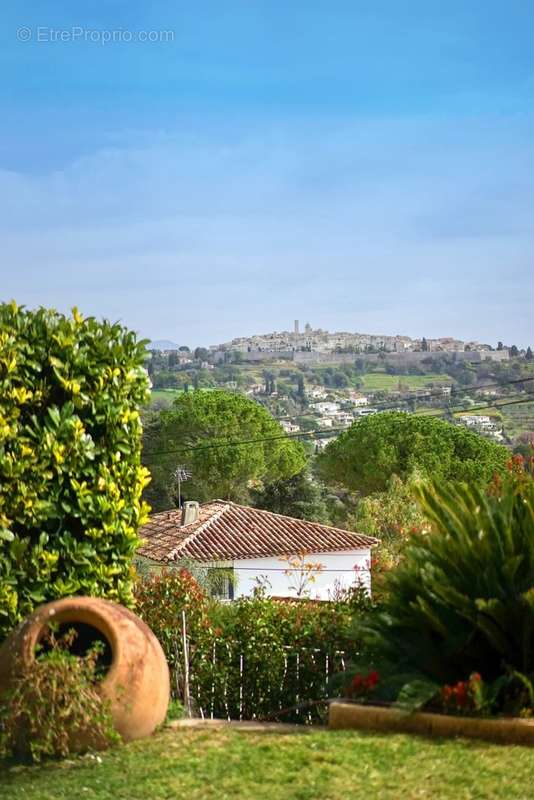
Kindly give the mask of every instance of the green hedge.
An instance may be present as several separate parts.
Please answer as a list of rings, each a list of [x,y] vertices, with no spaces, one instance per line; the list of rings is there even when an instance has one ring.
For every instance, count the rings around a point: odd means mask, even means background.
[[[318,602],[302,600],[283,602],[261,596],[241,599],[231,603],[221,603],[210,599],[185,569],[141,580],[136,587],[136,611],[152,629],[162,645],[173,675],[172,685],[175,698],[184,701],[185,658],[182,633],[182,611],[186,614],[190,692],[194,711],[218,718],[247,719],[278,718],[283,721],[317,721],[324,712],[324,705],[284,711],[300,703],[324,699],[329,692],[328,679],[343,669],[345,659],[354,659],[358,647],[352,632],[354,616],[369,610],[370,602],[366,595],[356,592],[336,602]]]
[[[74,308],[70,318],[44,308],[31,312],[12,303],[0,305],[0,640],[39,603],[75,593],[105,597],[127,604],[132,600],[131,560],[138,543],[137,530],[147,514],[140,497],[148,476],[140,461],[141,429],[138,407],[148,399],[149,381],[143,368],[144,343],[137,341],[135,334],[116,324],[85,319]]]

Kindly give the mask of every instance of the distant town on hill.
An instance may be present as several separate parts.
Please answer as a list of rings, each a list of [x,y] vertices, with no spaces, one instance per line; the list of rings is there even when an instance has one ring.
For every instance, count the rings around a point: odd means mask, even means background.
[[[208,351],[214,361],[228,361],[228,353],[239,353],[244,359],[257,361],[268,360],[273,357],[298,361],[316,360],[309,356],[297,354],[338,354],[348,354],[396,353],[400,354],[438,352],[445,353],[500,353],[494,360],[502,360],[519,352],[514,345],[506,346],[500,341],[495,347],[490,344],[477,341],[466,341],[449,336],[437,338],[422,337],[416,338],[404,335],[369,334],[365,333],[340,331],[332,332],[319,328],[314,328],[307,322],[302,329],[299,322],[295,320],[292,330],[278,331],[234,338],[230,341],[209,346]],[[158,340],[150,342],[148,349],[161,352],[184,351],[190,348],[181,346],[169,340]]]
[[[314,352],[334,352],[338,351],[355,352],[364,352],[373,350],[393,352],[434,351],[464,351],[483,350],[490,351],[494,349],[488,344],[482,344],[476,341],[467,342],[451,337],[433,339],[422,337],[418,339],[401,335],[368,334],[355,332],[332,332],[319,328],[315,329],[307,322],[302,330],[299,321],[295,320],[293,330],[235,338],[229,342],[210,347],[211,350],[233,350],[243,352],[248,352],[256,350],[276,352],[296,350]]]
[[[237,338],[208,348],[179,345],[167,340],[155,341],[148,346],[147,367],[153,385],[152,400],[158,406],[167,405],[182,392],[197,389],[206,391],[217,389],[243,394],[267,408],[290,436],[314,431],[313,445],[318,452],[336,435],[364,416],[390,410],[433,414],[476,430],[483,435],[513,447],[520,446],[534,424],[534,357],[530,347],[525,350],[499,342],[494,345],[446,337],[436,338],[378,335],[328,331],[305,325],[302,331],[296,320],[292,330]]]

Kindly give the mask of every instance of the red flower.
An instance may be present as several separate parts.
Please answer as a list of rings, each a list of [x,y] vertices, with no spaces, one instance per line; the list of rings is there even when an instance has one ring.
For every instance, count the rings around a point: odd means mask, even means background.
[[[379,673],[376,671],[371,671],[366,677],[359,673],[354,676],[350,685],[350,692],[356,694],[361,694],[373,690],[379,681]]]
[[[355,675],[352,681],[352,688],[357,691],[362,688],[363,682],[363,678],[360,674],[356,674],[358,675]]]
[[[370,689],[374,688],[377,684],[379,680],[379,673],[376,671],[371,671],[367,677],[366,681],[366,685],[368,689]]]
[[[448,685],[444,685],[441,690],[442,699],[447,703],[450,699],[453,692],[453,691],[452,687]]]
[[[458,707],[462,708],[466,706],[468,702],[469,698],[468,693],[467,686],[465,682],[458,682],[453,691],[455,696],[456,703]]]

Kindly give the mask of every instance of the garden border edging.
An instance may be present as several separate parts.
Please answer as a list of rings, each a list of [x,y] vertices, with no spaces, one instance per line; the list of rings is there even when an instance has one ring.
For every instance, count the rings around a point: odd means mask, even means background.
[[[517,744],[534,746],[534,719],[511,718],[507,719],[490,719],[454,716],[422,712],[409,713],[395,708],[386,708],[340,701],[334,701],[330,704],[328,726],[330,730],[349,730],[353,729],[378,731],[411,733],[434,737],[462,737],[504,744]]]

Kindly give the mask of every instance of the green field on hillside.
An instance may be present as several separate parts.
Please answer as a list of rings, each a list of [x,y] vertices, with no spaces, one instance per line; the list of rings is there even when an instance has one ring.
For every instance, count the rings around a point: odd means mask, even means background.
[[[152,390],[151,395],[151,401],[165,401],[171,404],[175,397],[181,394],[183,390],[173,389],[169,389],[167,390]]]
[[[430,384],[442,384],[451,385],[453,381],[450,376],[443,374],[411,375],[392,375],[385,373],[368,373],[362,376],[364,383],[363,389],[370,391],[395,391],[399,389],[399,384],[403,387],[413,390],[424,388]]]
[[[529,431],[534,431],[534,401],[528,402],[503,407],[503,415],[507,434],[513,437]]]
[[[161,400],[166,401],[170,404],[177,397],[183,393],[184,389],[153,389],[151,392],[151,400],[152,402]],[[200,388],[199,391],[211,391],[211,388]]]

